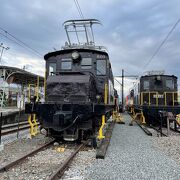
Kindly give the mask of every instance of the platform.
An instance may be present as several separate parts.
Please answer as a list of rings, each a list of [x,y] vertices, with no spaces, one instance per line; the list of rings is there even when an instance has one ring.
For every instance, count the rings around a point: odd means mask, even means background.
[[[106,154],[106,158],[103,160],[99,159],[95,160],[93,164],[89,167],[87,167],[88,170],[86,175],[87,179],[102,179],[106,180],[108,179],[139,180],[143,179],[152,180],[159,180],[180,179],[180,165],[162,152],[154,147],[153,146],[152,137],[146,135],[140,128],[135,123],[133,127],[128,125],[132,118],[127,114],[123,114],[123,119],[126,124],[124,125],[116,124],[112,134],[111,141]]]
[[[21,109],[21,116],[19,120],[19,109],[20,108],[14,107],[3,107],[5,108],[0,108],[0,113],[2,112],[3,119],[2,121],[2,125],[10,124],[14,123],[18,123],[16,122],[20,121],[20,122],[28,120],[28,118],[27,114],[24,113],[24,109]]]
[[[3,107],[5,108],[0,108],[0,112],[4,113],[3,114],[3,116],[4,116],[17,112],[19,112],[19,108],[15,107]]]

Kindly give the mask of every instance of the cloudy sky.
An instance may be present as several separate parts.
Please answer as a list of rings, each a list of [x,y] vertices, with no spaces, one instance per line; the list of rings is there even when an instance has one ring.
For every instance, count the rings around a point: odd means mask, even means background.
[[[94,18],[98,19],[102,22],[103,26],[96,26],[95,31],[96,44],[106,46],[108,50],[112,65],[114,75],[120,75],[123,68],[125,71],[125,75],[142,75],[144,71],[153,70],[164,70],[169,74],[180,76],[180,23],[175,29],[159,52],[152,60],[148,66],[145,66],[152,55],[180,17],[180,0],[174,0],[169,1],[159,0],[133,0],[129,1],[125,0],[93,0],[89,1],[85,0],[78,0],[85,18]],[[62,26],[63,22],[69,19],[79,19],[80,17],[75,5],[74,0],[26,0],[22,1],[16,0],[0,0],[0,27],[24,42],[33,50],[18,45],[12,37],[0,30],[0,42],[11,49],[3,52],[2,63],[5,65],[9,65],[22,68],[25,65],[29,71],[43,75],[44,73],[44,66],[43,55],[55,49],[60,49],[66,40],[65,32]],[[133,80],[125,79],[126,93],[132,85]],[[117,83],[115,87],[120,87]]]

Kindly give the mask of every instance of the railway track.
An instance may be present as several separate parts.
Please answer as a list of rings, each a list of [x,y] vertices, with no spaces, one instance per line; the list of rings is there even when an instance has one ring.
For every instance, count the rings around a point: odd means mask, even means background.
[[[165,132],[167,132],[167,128],[166,127],[162,127],[162,131],[161,129],[157,127],[152,126],[149,128],[152,128],[156,131],[162,136],[168,137],[168,133]],[[170,136],[173,135],[179,135],[180,131],[178,131],[174,130],[171,126],[169,130],[171,130],[169,132]]]
[[[30,166],[32,169],[33,165],[31,164],[32,162],[32,158],[35,161],[41,157],[41,159],[47,160],[47,159],[52,157],[53,152],[55,152],[57,153],[56,159],[56,163],[58,164],[50,164],[47,167],[48,170],[45,171],[44,174],[46,173],[46,179],[52,179],[52,180],[61,178],[64,174],[64,173],[68,168],[70,164],[71,163],[78,152],[83,149],[83,151],[85,146],[89,141],[89,140],[77,146],[78,145],[70,145],[70,147],[66,145],[68,150],[64,155],[64,152],[63,152],[59,154],[56,150],[56,147],[50,148],[52,147],[51,145],[56,141],[54,140],[50,142],[49,142],[27,154],[9,163],[4,165],[5,166],[0,167],[0,177],[4,175],[3,173],[6,172],[7,177],[14,177],[13,174],[14,172],[18,172],[15,170],[21,169],[18,174],[21,177],[25,175],[21,175],[21,171],[23,167],[29,168]],[[38,171],[41,172],[42,165],[41,162],[37,162],[41,164],[40,166],[37,166]],[[49,151],[49,154],[44,153],[49,156],[44,156],[42,157],[43,152],[46,152],[44,151]],[[38,174],[39,178],[41,178],[44,176],[41,177],[41,174]],[[60,155],[61,155],[61,157],[57,156]],[[40,155],[39,153],[40,151]]]
[[[29,157],[34,155],[41,151],[42,150],[48,147],[54,143],[56,141],[54,140],[50,142],[45,144],[40,147],[38,147],[38,148],[23,156],[5,165],[1,167],[0,168],[0,173],[1,173],[8,170],[13,167],[17,165],[22,162]]]
[[[78,152],[85,147],[85,146],[89,141],[90,140],[86,141],[86,142],[79,145],[70,155],[60,166],[51,176],[49,179],[50,180],[54,180],[62,178],[62,175],[63,177],[65,171],[66,171],[70,164],[71,163]]]
[[[2,130],[1,135],[3,136],[14,133],[18,131],[22,131],[23,130],[31,128],[30,127],[29,123],[27,122],[21,122],[23,123],[19,123],[19,126],[17,123],[8,125],[2,126]],[[39,126],[39,123],[38,124]]]
[[[140,122],[136,121],[137,125],[149,136],[152,136],[152,132],[147,129],[146,125],[141,124]]]
[[[2,127],[2,130],[4,130],[18,127],[18,123],[14,123],[12,124],[3,125]],[[26,122],[19,122],[19,126],[22,126],[30,124],[27,122],[29,121],[24,121]]]
[[[149,127],[140,123],[139,121],[135,120],[135,121],[140,128],[149,136],[153,136],[153,134],[150,129],[153,129],[154,130],[162,136],[168,137],[167,136],[169,135],[164,132],[165,131],[167,131],[167,128],[163,127],[161,132],[161,129],[158,127],[152,126],[152,125]],[[170,126],[170,132],[174,132],[176,135],[176,133],[179,134],[180,132],[180,131],[176,131],[172,128]],[[130,116],[132,117],[131,113]]]

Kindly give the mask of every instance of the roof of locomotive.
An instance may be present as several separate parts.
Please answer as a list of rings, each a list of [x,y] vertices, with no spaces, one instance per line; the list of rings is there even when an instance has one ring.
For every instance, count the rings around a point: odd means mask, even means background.
[[[141,78],[150,77],[162,76],[165,77],[172,77],[177,79],[177,76],[173,75],[167,75],[163,74],[159,75],[155,74],[153,75],[145,75],[140,77],[141,80]]]
[[[82,48],[84,49],[78,48],[73,48],[71,49],[65,49],[57,51],[47,53],[44,57],[44,58],[46,61],[49,57],[56,56],[61,54],[65,54],[73,51],[84,52],[95,52],[100,54],[104,54],[109,57],[108,53],[104,51],[101,50],[91,49],[86,48],[88,49]]]

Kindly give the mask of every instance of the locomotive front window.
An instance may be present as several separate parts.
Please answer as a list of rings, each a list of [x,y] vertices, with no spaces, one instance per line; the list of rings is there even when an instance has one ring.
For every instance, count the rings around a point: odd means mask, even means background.
[[[56,63],[49,63],[49,75],[54,75],[54,74],[56,71]]]
[[[144,84],[144,90],[149,90],[149,81],[145,80],[143,86]]]
[[[96,72],[97,70],[97,75],[106,75],[106,60],[97,60],[97,67]]]
[[[92,65],[92,58],[83,58],[81,62],[81,68],[84,69],[91,69]]]
[[[172,79],[167,79],[166,82],[166,88],[170,89],[174,89],[174,83]]]
[[[61,69],[64,70],[70,70],[72,67],[72,60],[70,59],[62,59],[61,62]]]

